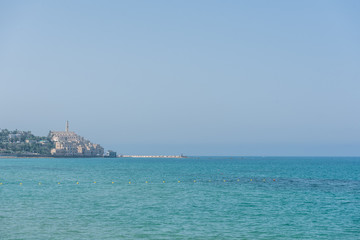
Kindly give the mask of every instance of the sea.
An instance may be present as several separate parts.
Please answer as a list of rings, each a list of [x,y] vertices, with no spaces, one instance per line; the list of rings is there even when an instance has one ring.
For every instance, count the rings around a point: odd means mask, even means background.
[[[48,158],[0,158],[0,239],[32,239],[36,240],[49,239],[212,239],[360,239],[360,157],[189,157],[181,159],[102,158],[86,159],[78,158],[70,159]]]

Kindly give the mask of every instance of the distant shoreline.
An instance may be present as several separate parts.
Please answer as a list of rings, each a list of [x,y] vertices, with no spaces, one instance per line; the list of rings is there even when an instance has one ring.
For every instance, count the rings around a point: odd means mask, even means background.
[[[16,158],[53,158],[55,157],[51,157],[37,156],[38,157],[33,156],[29,157],[23,156],[0,156],[0,159]]]
[[[23,155],[0,155],[0,159],[13,158],[58,158],[62,159],[77,158],[157,158],[176,159],[187,158],[187,156],[179,155],[121,155],[117,157],[110,157],[96,156],[98,157],[92,156],[53,156],[51,155],[47,156],[41,155],[43,156]]]
[[[187,158],[187,156],[181,155],[120,155],[119,158]]]
[[[61,156],[43,155],[37,155],[39,156],[33,155],[0,155],[0,158],[104,158],[101,156],[97,157],[77,156]]]

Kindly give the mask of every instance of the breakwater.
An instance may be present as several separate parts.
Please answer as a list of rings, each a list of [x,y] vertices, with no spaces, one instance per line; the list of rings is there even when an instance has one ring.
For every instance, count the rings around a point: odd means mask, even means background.
[[[120,155],[120,157],[127,158],[186,158],[186,156],[180,155]]]

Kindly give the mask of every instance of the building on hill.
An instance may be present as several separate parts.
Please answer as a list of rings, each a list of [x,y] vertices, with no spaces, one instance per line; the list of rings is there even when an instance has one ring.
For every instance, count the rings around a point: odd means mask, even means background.
[[[91,142],[78,135],[74,132],[69,131],[69,124],[67,120],[66,127],[66,131],[51,131],[50,134],[51,139],[55,144],[55,148],[51,149],[51,155],[55,156],[72,157],[102,157],[104,153],[104,149],[98,144],[91,143]]]

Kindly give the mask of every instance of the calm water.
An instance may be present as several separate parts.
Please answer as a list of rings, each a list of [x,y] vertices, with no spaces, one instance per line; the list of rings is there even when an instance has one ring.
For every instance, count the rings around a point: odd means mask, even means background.
[[[360,239],[360,158],[319,158],[202,157],[183,159],[0,159],[0,235],[0,239],[194,239]]]

